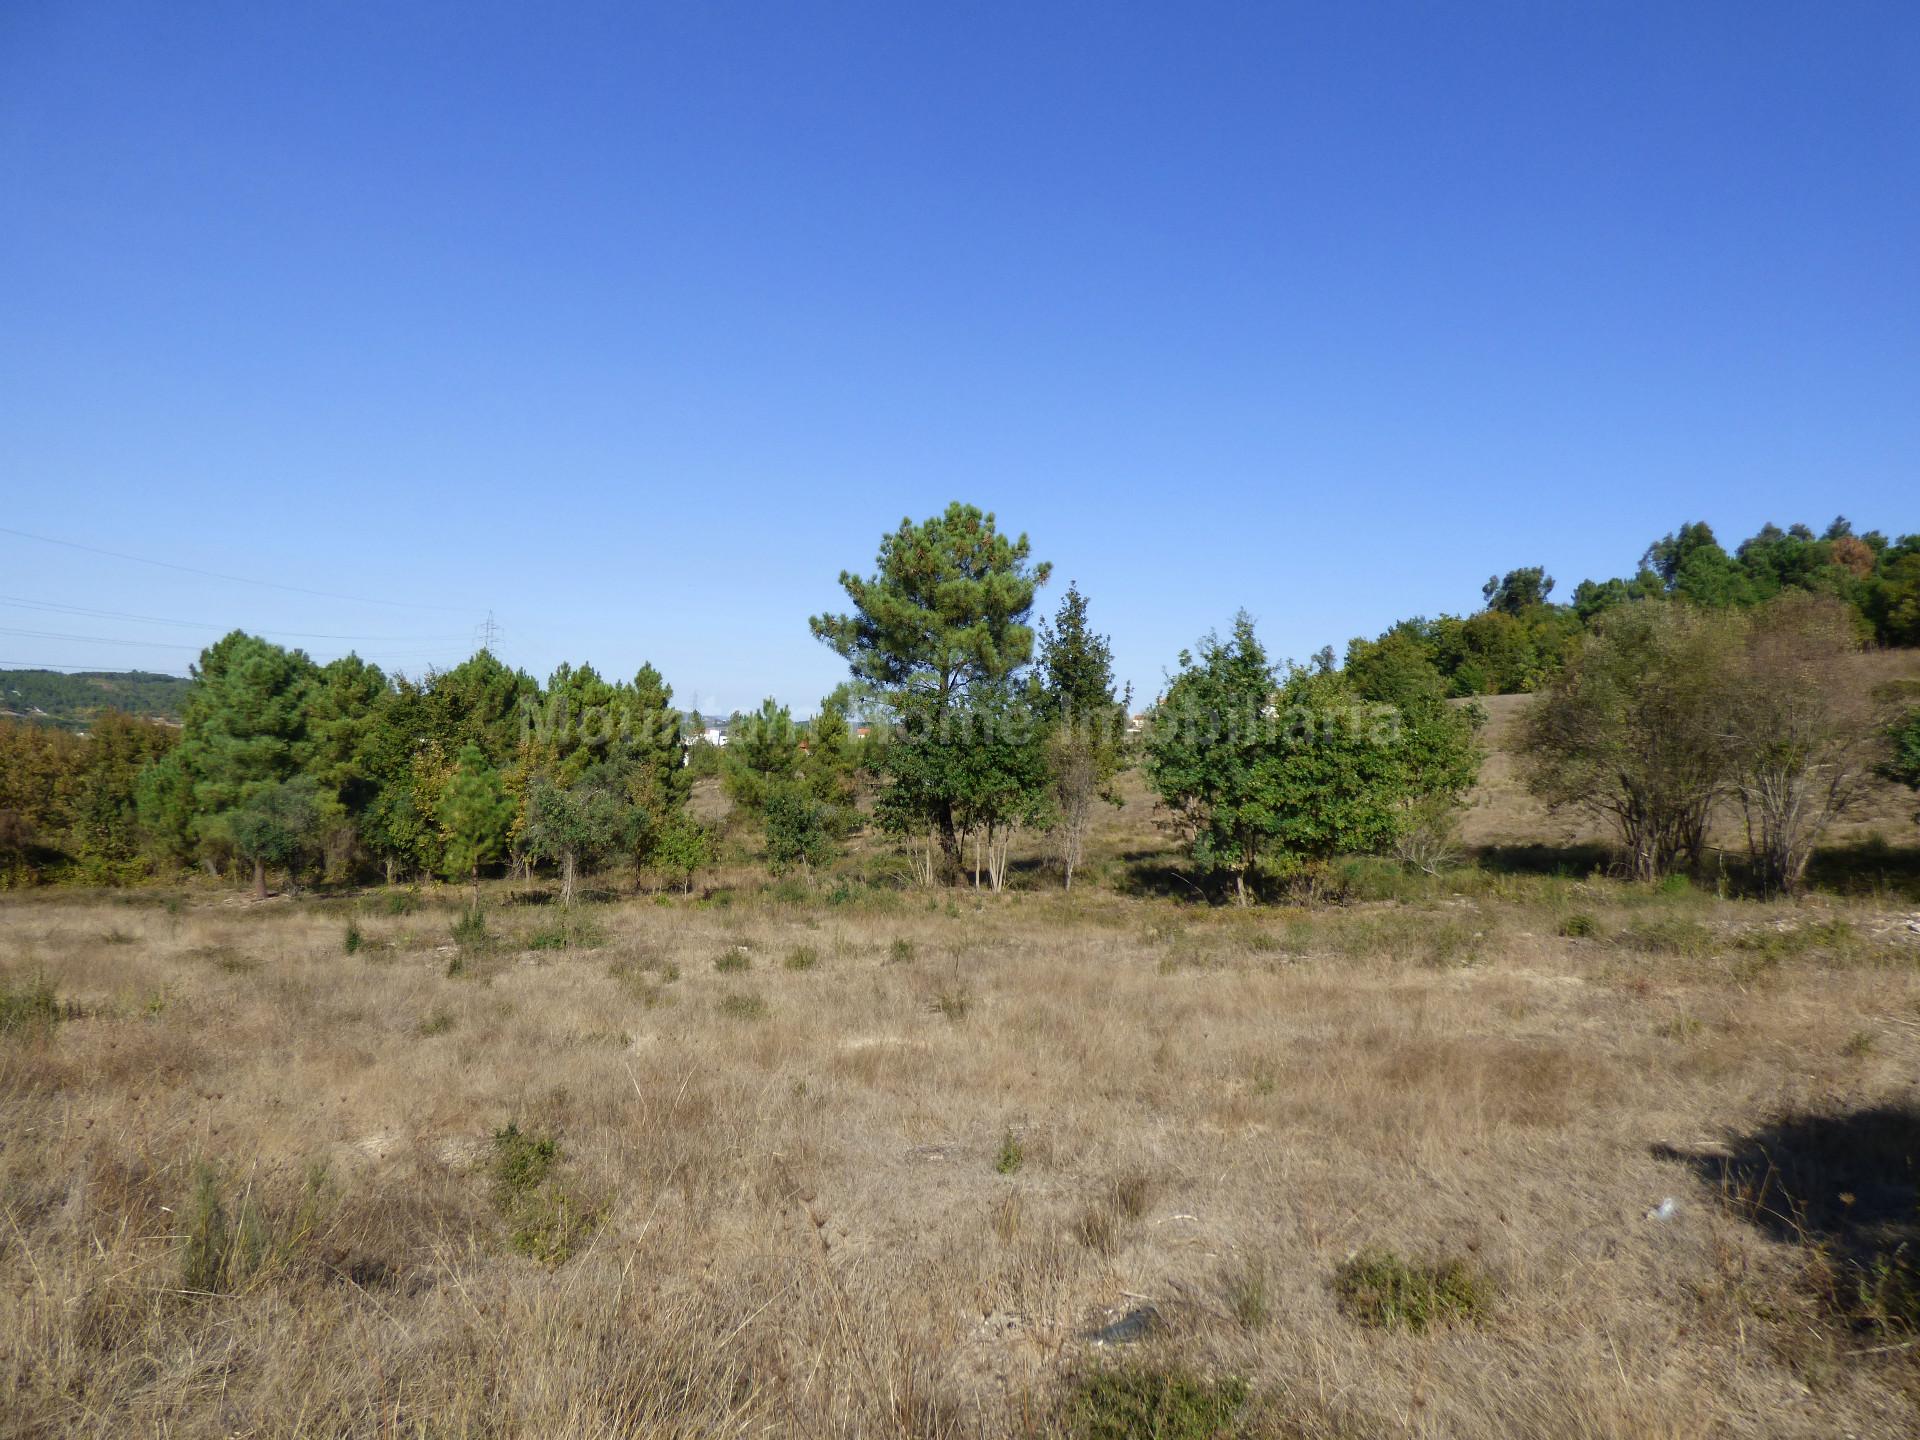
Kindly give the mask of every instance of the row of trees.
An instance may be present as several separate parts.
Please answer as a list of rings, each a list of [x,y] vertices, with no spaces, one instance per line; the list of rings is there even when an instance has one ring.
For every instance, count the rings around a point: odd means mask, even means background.
[[[1070,585],[1050,621],[1033,621],[1050,568],[984,511],[958,504],[883,536],[872,574],[841,574],[849,608],[812,618],[812,632],[847,661],[851,678],[804,723],[773,700],[732,722],[729,747],[711,760],[774,873],[817,872],[863,824],[894,838],[920,880],[1004,888],[1016,836],[1044,830],[1070,888],[1095,814],[1127,764],[1138,758],[1198,869],[1245,902],[1263,879],[1292,877],[1342,853],[1389,852],[1431,871],[1450,856],[1457,814],[1478,773],[1480,715],[1428,635],[1403,627],[1306,666],[1273,663],[1246,615],[1185,654],[1134,743],[1107,638],[1093,629],[1086,596]],[[715,833],[690,815],[689,721],[651,665],[626,682],[562,664],[544,686],[486,653],[416,682],[349,657],[326,664],[237,631],[203,652],[180,730],[108,716],[87,739],[25,727],[0,728],[0,864],[12,870],[57,856],[94,878],[115,879],[151,862],[247,873],[261,894],[270,869],[478,879],[488,869],[551,867],[569,901],[583,872],[617,861],[686,885],[714,855]],[[1820,831],[1853,803],[1871,766],[1920,780],[1920,716],[1907,721],[1887,759],[1885,720],[1850,669],[1861,612],[1833,594],[1789,586],[1761,605],[1718,603],[1688,591],[1710,567],[1696,535],[1654,547],[1659,582],[1575,618],[1524,731],[1528,783],[1550,804],[1585,808],[1615,823],[1637,876],[1699,864],[1714,807],[1734,803],[1747,821],[1757,873],[1770,888],[1797,888]],[[1487,615],[1549,628],[1551,578],[1523,570],[1489,582]]]
[[[1429,658],[1454,696],[1529,692],[1543,687],[1559,674],[1581,637],[1606,613],[1640,599],[1672,598],[1703,608],[1734,611],[1754,609],[1784,595],[1813,594],[1830,597],[1845,609],[1858,639],[1886,646],[1920,646],[1920,534],[1890,540],[1877,530],[1858,535],[1843,516],[1820,534],[1798,523],[1785,530],[1769,524],[1728,553],[1705,522],[1689,523],[1649,545],[1634,576],[1580,582],[1567,605],[1552,602],[1555,580],[1541,567],[1524,567],[1490,578],[1482,588],[1483,608],[1472,615],[1403,620],[1375,640],[1355,639],[1348,646],[1350,664],[1386,642],[1416,646]]]
[[[350,656],[328,663],[236,631],[202,652],[179,730],[108,714],[83,738],[19,726],[0,732],[7,792],[0,799],[8,867],[76,865],[89,878],[113,879],[150,866],[201,866],[216,874],[240,867],[263,894],[269,869],[346,876],[372,865],[392,878],[433,874],[470,880],[492,865],[553,863],[569,899],[579,870],[618,854],[683,880],[705,861],[710,839],[688,816],[682,719],[659,672],[645,665],[631,682],[608,682],[589,666],[561,665],[544,688],[484,650],[451,670],[411,681]]]

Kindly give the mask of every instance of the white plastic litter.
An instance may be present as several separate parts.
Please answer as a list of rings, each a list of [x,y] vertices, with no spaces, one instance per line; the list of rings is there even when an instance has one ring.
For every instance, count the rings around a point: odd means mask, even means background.
[[[1670,1196],[1662,1199],[1658,1204],[1647,1211],[1644,1217],[1650,1220],[1661,1221],[1670,1220],[1678,1211],[1678,1200],[1674,1197]]]

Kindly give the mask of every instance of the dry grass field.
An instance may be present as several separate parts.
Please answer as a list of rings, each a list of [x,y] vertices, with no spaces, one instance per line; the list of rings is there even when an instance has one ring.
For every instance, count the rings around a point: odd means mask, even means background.
[[[981,898],[846,884],[619,898],[560,910],[492,895],[485,934],[455,939],[458,895],[374,892],[249,903],[220,890],[0,898],[0,1361],[6,1436],[1362,1436],[1483,1437],[1908,1436],[1920,1429],[1920,1211],[1920,897],[1898,876],[1788,906],[1488,867],[1425,880],[1364,868],[1341,904],[1232,911],[1151,883],[1154,835],[1139,799],[1107,820],[1092,887]]]

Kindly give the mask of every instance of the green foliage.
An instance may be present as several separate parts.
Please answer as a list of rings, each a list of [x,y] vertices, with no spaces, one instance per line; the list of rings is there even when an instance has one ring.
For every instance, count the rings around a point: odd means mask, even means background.
[[[1243,902],[1248,878],[1262,873],[1288,875],[1338,855],[1381,850],[1405,831],[1410,803],[1424,794],[1457,798],[1477,766],[1470,730],[1449,719],[1436,700],[1417,724],[1403,724],[1392,711],[1365,703],[1345,676],[1329,669],[1291,667],[1284,680],[1275,676],[1249,618],[1242,613],[1229,640],[1208,637],[1197,655],[1183,651],[1180,671],[1154,716],[1147,743],[1148,775],[1164,802],[1186,828],[1191,857],[1202,869],[1229,873]]]
[[[1042,627],[1040,666],[1043,683],[1038,705],[1049,729],[1043,750],[1052,808],[1056,820],[1065,889],[1069,889],[1082,857],[1095,802],[1121,803],[1114,782],[1124,765],[1127,706],[1131,694],[1116,695],[1110,641],[1090,628],[1087,599],[1071,583],[1051,623]]]
[[[812,632],[848,661],[855,679],[875,692],[901,728],[881,760],[889,784],[881,812],[897,834],[931,830],[949,880],[961,874],[967,773],[994,767],[974,762],[973,747],[990,741],[992,729],[974,724],[955,726],[956,717],[991,710],[995,693],[1013,688],[1019,672],[1031,659],[1034,636],[1028,623],[1037,587],[1045,582],[1050,566],[1030,563],[1029,541],[1001,534],[992,515],[956,502],[943,514],[916,525],[908,519],[882,540],[872,577],[843,572],[839,580],[853,606],[849,613],[814,616]]]
[[[755,1021],[765,1018],[769,1012],[769,1006],[762,996],[749,992],[735,992],[724,995],[719,1001],[717,1007],[719,1013],[731,1019]]]
[[[365,939],[357,918],[349,918],[343,938],[343,949],[346,954],[353,955],[359,952],[363,947]]]
[[[323,817],[321,797],[314,782],[304,775],[286,781],[262,783],[250,787],[245,799],[225,817],[225,837],[237,856],[254,864],[257,888],[264,891],[264,870],[269,867],[284,867],[292,877],[319,852]]]
[[[43,975],[21,984],[0,983],[0,1034],[9,1035],[45,1031],[65,1017],[66,1011],[59,1001],[54,987]]]
[[[557,1137],[533,1131],[522,1132],[514,1121],[493,1136],[494,1154],[491,1167],[495,1203],[508,1225],[508,1245],[514,1252],[553,1266],[566,1262],[598,1222],[599,1213],[561,1183],[557,1171],[563,1156]]]
[[[1023,1166],[1025,1159],[1024,1145],[1012,1129],[1008,1129],[1003,1136],[995,1162],[995,1171],[1002,1175],[1011,1175],[1017,1173]]]
[[[751,954],[745,946],[735,945],[722,952],[714,961],[715,970],[723,973],[742,972],[751,969]]]
[[[818,952],[812,946],[801,946],[793,949],[784,960],[784,967],[790,970],[801,971],[813,969],[818,963]]]
[[[521,842],[532,857],[557,861],[562,872],[562,903],[572,904],[578,874],[617,853],[631,848],[635,831],[645,816],[628,802],[609,767],[589,770],[572,784],[564,787],[541,775],[529,786]]]
[[[572,949],[587,950],[599,948],[607,943],[606,933],[599,925],[572,910],[563,910],[554,920],[535,929],[528,935],[525,943],[527,949],[537,951]]]
[[[1557,928],[1557,933],[1564,938],[1595,938],[1601,933],[1598,921],[1592,915],[1582,912],[1576,912],[1565,917]]]
[[[1889,756],[1884,766],[1884,774],[1890,779],[1920,792],[1920,707],[1914,707],[1889,728]]]
[[[807,873],[831,863],[838,849],[835,839],[836,820],[832,806],[798,782],[790,780],[774,786],[764,794],[763,809],[768,866],[776,876],[797,869]]]
[[[454,773],[440,797],[439,818],[446,837],[442,861],[449,878],[472,878],[477,882],[481,866],[495,863],[502,857],[517,808],[502,779],[477,744],[470,743],[462,749]]]
[[[1419,1333],[1439,1324],[1480,1319],[1490,1309],[1493,1297],[1491,1287],[1468,1262],[1451,1258],[1432,1263],[1412,1262],[1389,1250],[1368,1250],[1343,1263],[1335,1272],[1334,1289],[1344,1312],[1361,1323],[1382,1328],[1397,1328]]]
[[[648,862],[659,873],[691,890],[694,877],[698,871],[712,863],[714,848],[711,833],[683,812],[674,816],[664,827],[652,832],[648,853]]]
[[[1076,1440],[1224,1440],[1235,1433],[1236,1422],[1251,1395],[1247,1383],[1239,1378],[1207,1379],[1184,1371],[1129,1366],[1094,1370],[1073,1380],[1063,1407],[1067,1432]]]
[[[195,1166],[192,1193],[179,1212],[184,1231],[180,1256],[182,1289],[195,1294],[219,1294],[240,1291],[258,1276],[295,1258],[323,1227],[328,1200],[328,1182],[324,1166],[310,1169],[298,1200],[277,1216],[270,1214],[249,1183],[231,1203],[224,1194],[218,1170],[207,1161]]]
[[[479,951],[488,947],[490,940],[485,914],[477,905],[461,911],[451,928],[451,935],[455,943],[464,951]]]

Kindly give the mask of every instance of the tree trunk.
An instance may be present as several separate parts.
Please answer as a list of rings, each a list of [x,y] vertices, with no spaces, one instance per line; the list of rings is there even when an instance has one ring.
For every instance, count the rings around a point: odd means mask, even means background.
[[[1236,895],[1238,905],[1244,908],[1248,903],[1243,869],[1236,869],[1235,873]]]
[[[951,805],[945,802],[940,802],[936,817],[939,840],[943,859],[943,882],[950,884],[958,883],[965,873],[960,839],[955,823]]]
[[[254,898],[262,900],[268,898],[268,891],[266,883],[264,859],[256,858],[253,862],[253,888]]]
[[[563,905],[570,906],[573,902],[576,867],[576,858],[573,851],[565,851],[562,857],[562,887],[561,896]]]

